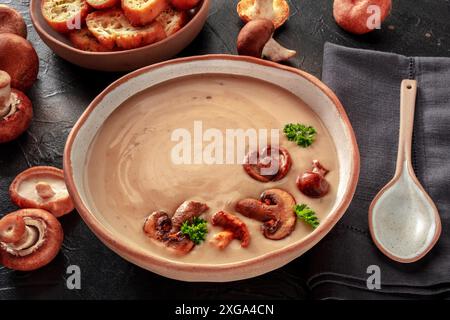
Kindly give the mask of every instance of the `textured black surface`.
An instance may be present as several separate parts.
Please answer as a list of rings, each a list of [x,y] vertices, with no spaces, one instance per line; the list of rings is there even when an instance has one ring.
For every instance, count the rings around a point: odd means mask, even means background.
[[[308,254],[278,270],[254,279],[219,285],[215,284],[185,283],[166,279],[141,269],[125,261],[104,246],[89,230],[77,214],[74,213],[61,219],[66,234],[61,252],[50,265],[37,271],[28,273],[13,272],[0,267],[0,299],[17,298],[79,298],[83,299],[184,298],[262,298],[301,299],[310,296],[302,278],[304,267],[308,258]],[[27,0],[0,0],[0,3],[9,3],[22,12],[28,25],[29,39],[34,45],[40,58],[40,68],[39,79],[28,93],[34,104],[35,117],[29,131],[12,144],[0,145],[0,213],[4,214],[16,209],[10,202],[7,191],[10,183],[17,174],[29,166],[40,165],[53,165],[61,168],[65,140],[72,126],[92,99],[120,75],[84,70],[61,59],[51,52],[39,38],[33,29],[29,17]],[[288,47],[298,50],[299,54],[290,64],[320,77],[323,45],[327,41],[349,46],[395,52],[407,55],[450,56],[450,4],[448,0],[395,0],[392,14],[380,30],[366,36],[357,37],[346,33],[336,26],[332,17],[332,0],[291,0],[291,16],[289,22],[278,31],[276,36],[279,41]],[[235,53],[235,38],[242,25],[235,11],[236,0],[214,0],[208,21],[200,35],[180,56],[213,53]],[[68,290],[66,286],[66,267],[72,264],[80,266],[82,274],[82,290]]]

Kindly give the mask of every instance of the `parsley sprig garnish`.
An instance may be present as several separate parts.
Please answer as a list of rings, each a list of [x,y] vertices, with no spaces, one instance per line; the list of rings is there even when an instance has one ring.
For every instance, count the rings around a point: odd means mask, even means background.
[[[295,124],[289,123],[291,124],[286,124],[283,130],[285,134],[289,141],[294,141],[300,146],[305,148],[310,146],[314,141],[317,133],[315,128],[311,126],[307,126],[299,123]]]
[[[294,211],[298,218],[302,220],[313,227],[313,229],[317,228],[320,224],[319,220],[316,215],[315,211],[310,208],[305,204],[300,204],[302,205],[295,205],[294,210]]]
[[[183,234],[188,236],[196,245],[200,244],[201,241],[204,241],[208,232],[207,225],[207,221],[203,219],[196,217],[194,217],[191,222],[187,221],[186,221],[182,224],[181,229],[180,229]]]

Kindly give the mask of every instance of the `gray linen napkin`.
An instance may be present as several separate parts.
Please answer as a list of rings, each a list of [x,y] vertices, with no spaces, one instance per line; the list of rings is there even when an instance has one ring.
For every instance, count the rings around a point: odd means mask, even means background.
[[[316,298],[391,298],[447,296],[450,292],[450,179],[450,59],[440,58],[408,57],[394,54],[347,48],[327,43],[324,52],[322,80],[336,93],[346,109],[356,134],[361,154],[361,174],[356,194],[346,214],[328,236],[309,252],[309,276],[308,285]],[[375,195],[393,176],[398,142],[400,86],[402,79],[418,79],[418,92],[414,131],[413,154],[413,165],[419,179],[438,207],[442,221],[442,235],[436,247],[421,261],[407,265],[394,262],[382,255],[372,242],[368,228],[368,208]],[[381,289],[373,291],[367,289],[366,281],[369,276],[366,269],[370,265],[378,265],[381,271]]]

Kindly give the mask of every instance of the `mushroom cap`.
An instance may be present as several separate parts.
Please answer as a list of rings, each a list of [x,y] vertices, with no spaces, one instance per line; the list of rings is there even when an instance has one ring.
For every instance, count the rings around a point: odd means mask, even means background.
[[[298,176],[296,180],[296,184],[299,190],[304,194],[309,197],[316,198],[320,198],[324,196],[328,193],[330,187],[328,181],[324,177],[329,171],[324,167],[321,164],[318,160],[313,160],[313,166],[312,170],[307,171],[301,175]]]
[[[42,209],[48,211],[57,217],[67,214],[74,210],[74,205],[65,185],[63,170],[57,168],[46,166],[37,166],[28,169],[19,174],[13,181],[10,186],[9,191],[12,202],[21,208],[33,208]],[[54,193],[51,197],[47,197],[43,198],[39,196],[36,186],[40,182],[44,182],[52,186]]]
[[[15,34],[9,33],[0,33],[0,70],[6,71],[11,77],[11,87],[21,91],[25,91],[31,87],[35,81],[36,81],[39,67],[39,62],[37,54],[30,42],[23,38]]]
[[[261,3],[270,1],[272,0],[241,0],[237,6],[237,11],[241,20],[247,23],[250,21],[260,18],[270,19],[275,27],[278,28],[284,24],[288,18],[290,13],[289,5],[286,0],[273,0],[271,9],[269,5],[268,9],[267,11],[265,6],[259,8],[256,4],[257,1],[261,2]]]
[[[22,16],[19,12],[12,8],[4,4],[0,4],[0,33],[12,33],[25,38],[27,37],[27,27]]]
[[[264,183],[272,181],[278,181],[282,179],[286,176],[290,169],[292,164],[292,160],[290,155],[288,151],[284,147],[272,148],[271,146],[267,146],[260,154],[258,151],[248,153],[244,161],[243,167],[247,174],[251,177],[256,180]],[[278,165],[277,170],[274,174],[268,175],[262,175],[261,170],[265,165],[261,163],[261,156],[264,156],[264,160],[269,157],[271,162],[274,161],[278,161]],[[255,161],[258,163],[251,163]]]
[[[53,260],[58,253],[61,247],[63,239],[63,230],[58,220],[50,213],[44,210],[38,209],[22,209],[9,214],[10,215],[22,217],[28,225],[30,219],[37,220],[45,225],[45,240],[36,250],[26,256],[14,255],[6,251],[3,246],[0,246],[0,264],[1,264],[10,269],[22,271],[31,271],[43,267]]]
[[[257,19],[249,22],[242,28],[238,36],[237,41],[237,50],[239,55],[243,55],[261,58],[264,47],[271,38],[274,31],[274,25],[270,20],[266,19]]]
[[[281,189],[268,189],[261,194],[260,200],[252,199],[245,199],[238,201],[235,207],[236,211],[250,218],[264,222],[262,227],[262,231],[265,237],[272,240],[280,240],[290,235],[295,228],[297,218],[294,212],[294,207],[296,203],[294,197],[289,193]]]
[[[4,143],[9,142],[17,138],[24,132],[27,130],[31,122],[33,114],[33,110],[31,102],[28,98],[24,93],[20,91],[15,89],[11,89],[11,93],[14,97],[18,104],[16,104],[16,111],[10,115],[4,118],[0,118],[0,143]],[[1,58],[0,63],[1,65]]]
[[[299,190],[305,195],[312,198],[320,198],[324,196],[328,193],[329,189],[329,184],[323,176],[318,173],[309,171],[297,177],[296,184]]]
[[[333,6],[333,15],[336,22],[340,27],[348,32],[361,35],[374,31],[370,28],[367,25],[368,20],[373,13],[368,12],[368,6],[375,5],[380,8],[380,22],[383,22],[389,14],[392,6],[392,0],[335,0]]]

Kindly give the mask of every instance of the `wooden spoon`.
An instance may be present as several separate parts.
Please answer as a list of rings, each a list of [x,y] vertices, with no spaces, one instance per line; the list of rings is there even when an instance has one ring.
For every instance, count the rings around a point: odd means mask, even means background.
[[[403,80],[401,86],[400,123],[399,143],[396,170],[394,177],[375,197],[369,208],[369,226],[372,238],[377,247],[389,258],[402,263],[409,263],[417,261],[426,255],[436,243],[441,233],[441,222],[437,208],[418,180],[414,172],[411,161],[411,152],[417,85],[416,80]]]

